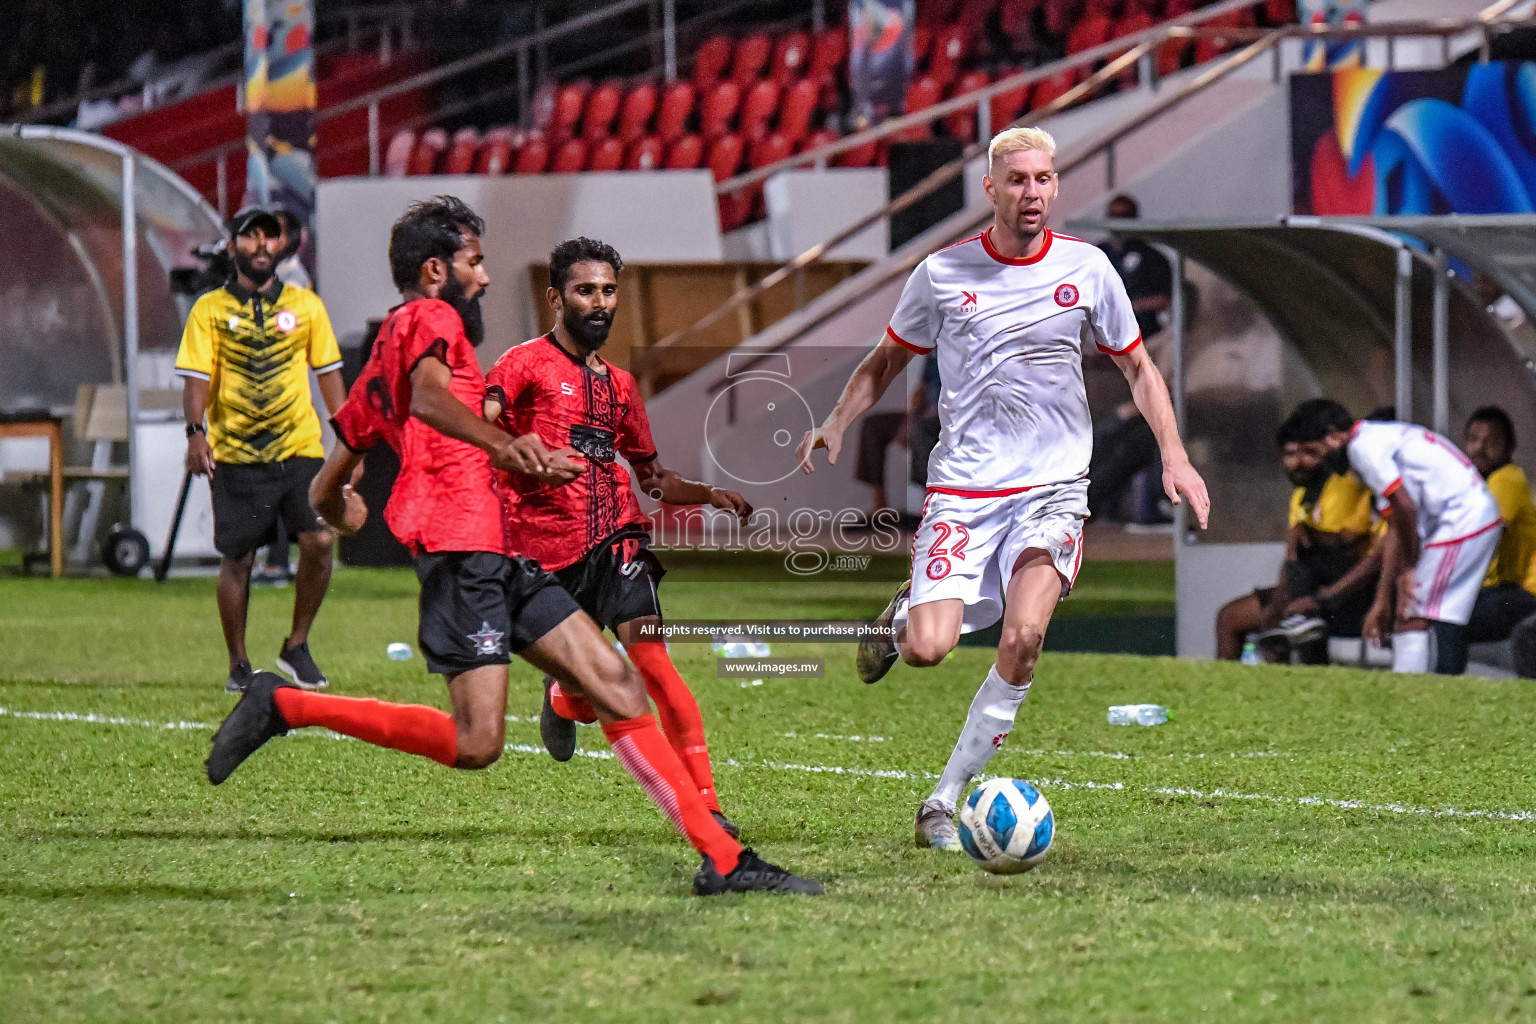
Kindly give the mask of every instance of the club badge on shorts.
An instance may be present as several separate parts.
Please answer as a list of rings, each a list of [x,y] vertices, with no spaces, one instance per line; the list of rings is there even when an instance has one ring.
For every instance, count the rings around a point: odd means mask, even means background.
[[[481,655],[496,655],[502,653],[502,643],[503,633],[492,628],[488,622],[483,621],[479,632],[466,635],[468,639],[475,644],[475,653]]]
[[[941,580],[951,572],[951,564],[948,558],[943,556],[936,556],[929,560],[926,570],[926,574],[930,580]]]

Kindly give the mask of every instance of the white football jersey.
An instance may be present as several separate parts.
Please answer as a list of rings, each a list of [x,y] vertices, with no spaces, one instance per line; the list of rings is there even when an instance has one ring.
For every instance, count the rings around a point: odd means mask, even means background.
[[[1355,472],[1380,500],[1377,507],[1385,508],[1385,499],[1401,486],[1416,505],[1418,534],[1425,543],[1443,544],[1477,533],[1500,522],[1498,505],[1474,465],[1450,440],[1426,428],[1403,422],[1358,421],[1353,428],[1347,448],[1348,459]]]
[[[1107,257],[1093,244],[1046,230],[1043,248],[1033,257],[1017,259],[1000,255],[984,233],[929,255],[910,275],[888,329],[900,344],[925,355],[936,350],[942,384],[939,406],[940,438],[929,462],[929,490],[965,496],[993,496],[1087,477],[1092,446],[1092,426],[1082,371],[1083,347],[1090,342],[1107,354],[1129,353],[1141,340],[1130,299]]]

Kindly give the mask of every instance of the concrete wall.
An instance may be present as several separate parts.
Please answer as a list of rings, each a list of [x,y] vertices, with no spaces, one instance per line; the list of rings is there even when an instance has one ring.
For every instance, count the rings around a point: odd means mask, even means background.
[[[631,262],[718,261],[723,257],[711,176],[708,171],[669,172],[483,177],[350,178],[321,181],[317,196],[318,288],[340,337],[355,344],[368,319],[380,317],[400,299],[390,279],[387,256],[390,227],[410,202],[445,193],[456,195],[475,209],[488,222],[483,244],[492,284],[483,302],[488,335],[479,355],[486,366],[509,347],[536,332],[528,265],[546,260],[550,249],[561,240],[583,234],[605,240]]]

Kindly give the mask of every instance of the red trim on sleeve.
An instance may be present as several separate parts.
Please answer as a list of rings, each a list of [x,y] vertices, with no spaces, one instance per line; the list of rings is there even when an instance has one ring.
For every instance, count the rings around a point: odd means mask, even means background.
[[[932,348],[922,348],[911,343],[902,338],[894,331],[893,327],[888,326],[887,333],[892,339],[902,346],[917,354],[922,355],[930,354],[933,350]]]
[[[1132,343],[1122,350],[1115,350],[1102,345],[1102,344],[1097,345],[1100,352],[1111,356],[1128,354],[1142,343],[1142,337],[1139,333]]]
[[[1357,420],[1352,426],[1349,432],[1349,440],[1353,441],[1358,433],[1362,425],[1366,421],[1362,420]]]
[[[1399,477],[1387,485],[1383,490],[1381,495],[1384,500],[1389,498],[1394,493],[1402,486],[1402,478]]]
[[[1049,228],[1044,229],[1044,242],[1038,252],[1033,256],[1021,258],[1006,257],[996,250],[990,241],[990,227],[979,236],[985,251],[991,258],[1000,263],[1012,266],[1027,266],[1040,262],[1050,250],[1052,242],[1053,234]]]

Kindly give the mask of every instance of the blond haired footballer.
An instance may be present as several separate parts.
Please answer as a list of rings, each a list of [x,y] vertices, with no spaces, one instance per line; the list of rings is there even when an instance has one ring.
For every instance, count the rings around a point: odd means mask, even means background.
[[[915,830],[918,846],[959,850],[953,817],[960,794],[1006,738],[1029,688],[1054,606],[1069,593],[1080,563],[1092,429],[1081,366],[1083,346],[1090,342],[1117,362],[1162,450],[1164,490],[1174,504],[1186,500],[1202,529],[1208,521],[1209,501],[1205,485],[1185,454],[1165,384],[1142,345],[1133,309],[1118,276],[1097,246],[1050,231],[1048,219],[1059,188],[1052,137],[1039,128],[1011,128],[992,139],[984,190],[996,213],[991,225],[978,235],[930,255],[910,275],[886,333],[854,372],[829,418],[804,436],[798,452],[805,472],[813,472],[813,450],[825,447],[829,463],[837,463],[846,430],[875,403],[916,354],[938,358],[943,387],[939,405],[941,435],[930,461],[928,496],[913,548],[912,575],[876,623],[897,627],[895,642],[882,632],[859,644],[858,671],[867,684],[880,680],[898,658],[917,668],[938,665],[967,633],[1004,620],[996,662],[981,685],[936,790],[918,808]]]

